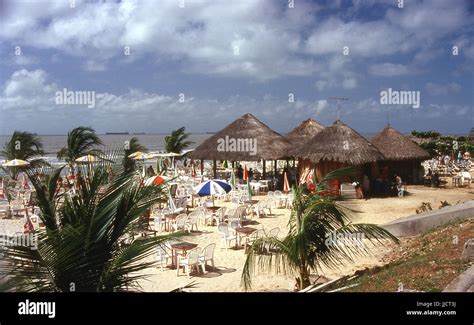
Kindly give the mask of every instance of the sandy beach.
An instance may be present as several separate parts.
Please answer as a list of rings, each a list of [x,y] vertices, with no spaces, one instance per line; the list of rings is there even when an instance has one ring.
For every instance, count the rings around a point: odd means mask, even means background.
[[[199,225],[199,231],[195,231],[179,240],[191,242],[202,248],[211,243],[216,243],[215,258],[216,269],[209,266],[207,274],[192,273],[190,280],[181,270],[178,278],[176,269],[165,268],[162,272],[158,267],[147,270],[148,278],[140,281],[141,290],[147,292],[167,292],[194,282],[196,287],[186,291],[205,292],[231,292],[242,291],[241,282],[241,274],[245,259],[244,248],[226,250],[219,246],[220,240],[217,227]],[[373,198],[366,200],[347,200],[340,204],[360,212],[349,214],[354,223],[369,223],[382,224],[415,213],[416,208],[423,202],[430,202],[433,209],[437,209],[441,200],[446,200],[450,203],[464,202],[474,199],[474,190],[469,188],[447,189],[438,189],[420,186],[410,186],[408,190],[410,195],[400,198],[396,197],[384,198]],[[353,264],[347,264],[335,270],[323,269],[321,275],[329,279],[334,279],[344,275],[352,274],[357,270],[384,264],[383,259],[384,255],[397,247],[394,243],[384,247],[378,247],[372,250],[372,256],[356,259]],[[288,291],[293,282],[293,278],[280,275],[257,274],[253,283],[252,291]],[[272,216],[253,220],[249,226],[259,229],[269,230],[275,227],[280,227],[279,237],[286,235],[290,209],[274,209]],[[11,234],[22,230],[22,221],[17,219],[2,219],[0,223],[0,229],[1,233]],[[215,201],[216,206],[225,206],[230,207],[231,202]],[[264,196],[255,196],[254,199],[262,199]]]
[[[243,290],[240,285],[242,268],[245,262],[245,256],[243,248],[238,250],[219,248],[219,236],[216,227],[202,227],[196,232],[182,239],[197,244],[201,248],[210,243],[217,243],[215,254],[216,269],[209,268],[207,275],[194,273],[189,280],[181,270],[179,278],[175,269],[166,269],[162,271],[158,268],[149,271],[150,276],[147,280],[140,283],[143,291],[169,291],[193,282],[198,286],[186,291],[207,292],[234,292]],[[402,198],[395,197],[391,198],[380,198],[365,200],[348,200],[341,204],[361,212],[351,214],[351,219],[356,223],[369,223],[382,224],[414,213],[422,202],[430,202],[433,209],[437,209],[441,200],[446,200],[450,203],[463,202],[474,199],[473,190],[468,188],[460,189],[437,189],[420,186],[410,186],[408,190],[412,194]],[[334,279],[344,275],[352,274],[357,270],[384,264],[383,258],[385,254],[394,249],[398,249],[396,245],[390,244],[385,247],[378,247],[372,250],[372,256],[357,259],[353,264],[348,264],[335,270],[323,269],[321,275],[329,279]],[[255,276],[252,291],[288,291],[290,286],[293,282],[293,278],[274,274],[270,275],[264,274]],[[286,209],[275,209],[273,217],[254,219],[259,224],[251,225],[251,227],[268,230],[274,227],[280,227],[279,238],[287,233],[287,224],[290,211]],[[231,204],[217,201],[215,205],[228,206]]]

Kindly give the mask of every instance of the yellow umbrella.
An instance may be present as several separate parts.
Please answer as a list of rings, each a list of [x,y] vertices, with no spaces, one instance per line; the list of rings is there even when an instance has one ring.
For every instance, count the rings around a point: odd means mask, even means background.
[[[88,155],[80,157],[75,160],[77,162],[95,162],[99,159],[95,156],[91,155]]]
[[[136,152],[135,152],[129,155],[128,157],[133,159],[138,156],[141,155],[145,154],[139,151]]]
[[[145,160],[153,158],[153,156],[152,155],[140,152],[138,152],[140,153],[132,157],[131,158],[135,160]]]
[[[4,167],[17,167],[26,166],[30,164],[30,163],[24,160],[18,159],[15,159],[8,161],[3,164]]]

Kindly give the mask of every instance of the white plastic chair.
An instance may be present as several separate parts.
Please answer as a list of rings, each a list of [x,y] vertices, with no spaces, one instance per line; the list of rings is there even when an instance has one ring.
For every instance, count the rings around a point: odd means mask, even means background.
[[[247,237],[246,236],[244,246],[245,250],[246,250],[248,246],[253,244],[257,239],[265,236],[265,233],[263,229],[258,229]]]
[[[197,212],[198,214],[198,220],[204,225],[208,225],[210,219],[212,221],[213,216],[212,215],[205,207],[197,207],[194,212]]]
[[[194,227],[198,230],[198,221],[200,214],[200,213],[195,211],[191,213],[188,216],[186,223],[186,227],[188,231],[188,232],[192,231]]]
[[[226,223],[221,223],[218,225],[218,229],[220,236],[221,242],[220,240],[221,247],[222,249],[222,244],[224,243],[226,250],[227,250],[231,241],[235,241],[237,240],[237,236],[235,235],[231,235],[229,229],[229,225]]]
[[[165,270],[163,266],[167,266],[168,264],[168,260],[172,260],[172,256],[170,251],[167,249],[166,245],[159,245],[157,248],[157,261],[160,267],[161,271]]]
[[[199,259],[200,263],[203,268],[203,272],[207,274],[205,267],[207,266],[207,262],[211,262],[211,264],[213,268],[215,267],[214,260],[214,252],[216,245],[217,244],[212,243],[203,248],[200,255],[199,254]]]
[[[232,197],[231,201],[233,205],[234,209],[235,208],[239,206],[241,202],[239,197]]]
[[[267,237],[277,237],[280,231],[280,228],[276,227],[274,228],[272,228],[269,232],[268,230]]]
[[[195,266],[199,273],[199,266],[201,265],[203,270],[205,271],[204,269],[204,265],[200,263],[199,256],[199,252],[198,248],[194,248],[189,251],[188,252],[185,257],[179,256],[178,255],[177,266],[177,276],[179,276],[179,273],[180,267],[184,267],[185,271],[189,280],[190,274],[193,266]]]
[[[161,233],[162,229],[164,228],[165,222],[164,214],[160,211],[158,213],[154,213],[153,215],[154,221],[154,230],[159,233]]]
[[[218,224],[225,221],[225,218],[227,209],[226,207],[222,207],[218,209],[213,217],[216,222],[216,224]]]
[[[244,206],[239,206],[236,210],[235,216],[239,218],[240,220],[241,221],[245,219],[247,214],[247,206],[243,205]]]
[[[185,230],[186,228],[187,216],[184,212],[183,214],[178,215],[174,221],[173,222],[172,220],[171,227],[174,233],[174,231],[179,231],[180,229]]]
[[[267,200],[262,200],[258,202],[252,207],[253,212],[255,212],[257,216],[259,219],[261,214],[265,216],[266,216],[265,209],[267,204]]]
[[[230,224],[230,220],[231,222],[235,217],[236,211],[238,210],[234,209],[227,209],[225,213],[224,219],[227,220]]]

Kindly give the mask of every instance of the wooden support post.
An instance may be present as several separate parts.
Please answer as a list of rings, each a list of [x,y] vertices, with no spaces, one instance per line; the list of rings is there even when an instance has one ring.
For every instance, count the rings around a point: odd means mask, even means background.
[[[265,179],[266,179],[266,163],[265,159],[261,160],[263,161],[263,173],[262,178]]]
[[[213,176],[215,180],[217,177],[217,164],[215,158],[213,161]]]

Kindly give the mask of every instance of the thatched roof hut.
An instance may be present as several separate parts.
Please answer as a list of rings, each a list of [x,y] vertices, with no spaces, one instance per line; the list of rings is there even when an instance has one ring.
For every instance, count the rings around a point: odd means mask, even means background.
[[[286,137],[289,142],[290,142],[292,147],[298,147],[304,144],[312,138],[325,127],[313,119],[309,118],[300,124],[289,133]]]
[[[274,160],[282,158],[286,156],[290,145],[286,138],[274,131],[250,113],[247,113],[236,120],[212,136],[197,147],[189,156],[192,159],[217,160],[243,161]]]
[[[360,165],[384,159],[384,157],[378,149],[362,136],[354,130],[343,123],[338,119],[334,124],[323,129],[304,145],[298,148],[293,152],[296,157],[311,161],[313,163],[319,163],[324,161],[340,163],[346,165]]]
[[[387,160],[399,161],[406,160],[425,160],[430,158],[430,154],[418,145],[402,134],[388,125],[384,130],[373,137],[371,143],[377,147],[380,150]]]

